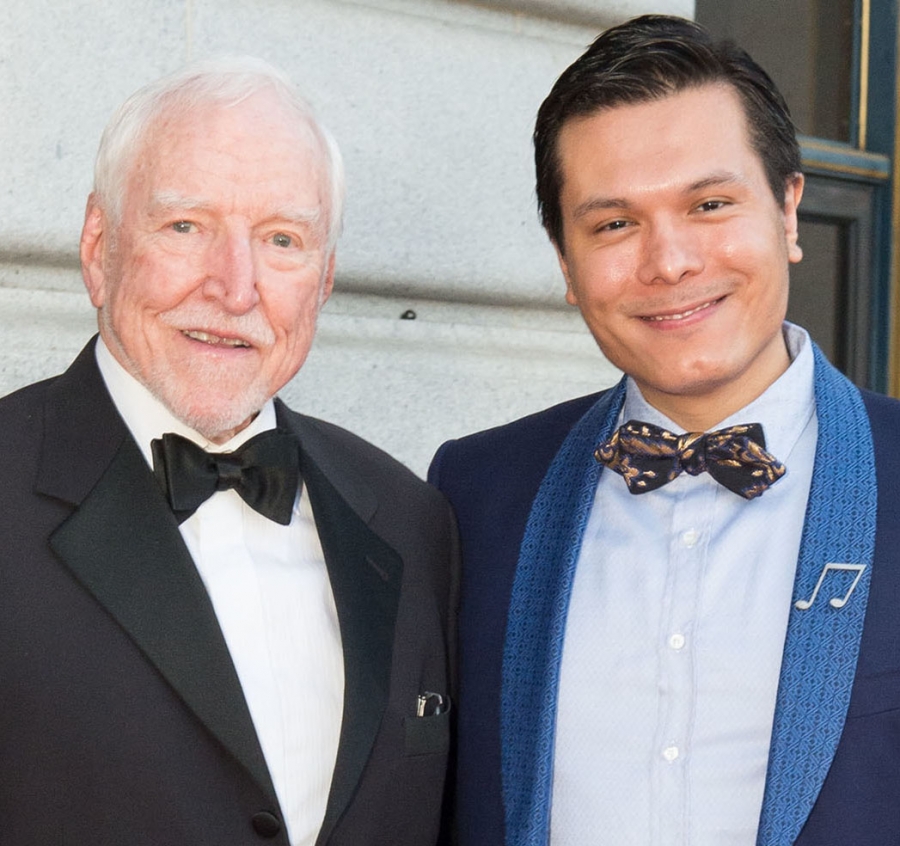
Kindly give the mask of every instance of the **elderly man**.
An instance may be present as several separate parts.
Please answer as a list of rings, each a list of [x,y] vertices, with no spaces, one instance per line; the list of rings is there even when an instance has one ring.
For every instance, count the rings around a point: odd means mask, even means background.
[[[832,368],[801,328],[784,323],[790,263],[801,259],[796,216],[803,186],[797,140],[783,100],[763,70],[734,45],[715,43],[702,28],[681,19],[650,16],[607,31],[561,76],[539,111],[535,133],[538,200],[566,282],[568,302],[578,307],[601,349],[627,375],[617,387],[442,447],[431,477],[448,494],[458,513],[464,562],[460,623],[459,805],[461,842],[467,846],[581,846],[588,843],[642,846],[881,846],[900,842],[900,614],[900,405],[859,390]]]
[[[301,367],[312,343],[318,312],[332,290],[335,242],[341,218],[342,168],[336,145],[286,78],[261,61],[239,60],[196,66],[140,90],[119,109],[103,135],[81,241],[83,277],[98,316],[100,332],[65,373],[0,401],[4,449],[0,509],[0,840],[9,846],[305,844],[430,844],[438,839],[448,747],[455,569],[455,526],[445,499],[392,459],[339,427],[294,413],[272,397]]]

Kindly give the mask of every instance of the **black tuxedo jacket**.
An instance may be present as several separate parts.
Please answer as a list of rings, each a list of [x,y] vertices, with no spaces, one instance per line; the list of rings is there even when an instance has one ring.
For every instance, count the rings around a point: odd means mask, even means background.
[[[96,367],[92,342],[64,375],[28,387],[0,401],[0,841],[7,846],[127,846],[288,844],[281,813],[235,670],[208,597],[155,479],[112,403]],[[342,846],[434,844],[439,836],[452,715],[416,717],[416,697],[426,690],[452,695],[457,559],[454,519],[443,497],[385,454],[338,427],[294,413],[278,403],[278,421],[295,432],[301,445],[301,466],[319,532],[339,616],[345,667],[345,700],[337,761],[319,844]]]

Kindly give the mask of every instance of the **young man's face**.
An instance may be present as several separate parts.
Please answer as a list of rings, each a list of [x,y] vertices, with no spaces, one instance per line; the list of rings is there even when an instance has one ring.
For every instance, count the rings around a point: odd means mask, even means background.
[[[788,266],[802,257],[797,241],[797,210],[803,183],[800,175],[787,183],[783,205],[775,200],[759,157],[750,144],[745,116],[737,93],[728,85],[715,84],[689,89],[660,100],[611,108],[565,124],[557,144],[562,176],[561,203],[563,230],[560,261],[567,285],[567,300],[578,307],[607,359],[634,378],[648,402],[686,428],[707,429],[756,398],[788,367],[789,360],[781,329],[788,301]]]

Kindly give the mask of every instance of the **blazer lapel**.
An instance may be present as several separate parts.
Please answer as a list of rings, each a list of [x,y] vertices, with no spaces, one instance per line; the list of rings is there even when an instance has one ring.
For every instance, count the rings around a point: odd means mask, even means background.
[[[301,444],[301,471],[321,542],[338,613],[344,660],[345,686],[343,715],[337,758],[326,813],[317,843],[325,844],[351,800],[373,747],[388,701],[392,663],[394,632],[404,565],[399,554],[368,526],[378,506],[374,492],[354,474],[344,472],[326,431],[311,420],[290,412],[280,403],[277,407],[280,422],[297,433]]]
[[[47,404],[45,447],[37,487],[43,493],[71,502],[76,508],[51,536],[50,546],[75,576],[127,633],[196,716],[269,795],[275,808],[278,804],[241,688],[210,601],[166,503],[141,453],[116,412],[95,366],[92,343],[54,386]]]
[[[579,551],[602,466],[592,457],[597,444],[611,435],[625,396],[624,378],[617,387],[606,392],[572,429],[551,464],[532,505],[521,546],[511,595],[503,660],[501,702],[501,766],[507,842],[519,846],[544,846],[549,840],[554,741],[559,674],[567,612]]]
[[[834,756],[843,729],[852,688],[866,608],[874,550],[877,498],[871,429],[859,391],[826,361],[816,348],[815,396],[819,429],[813,477],[802,540],[784,650],[757,846],[781,846],[795,842],[816,800]]]

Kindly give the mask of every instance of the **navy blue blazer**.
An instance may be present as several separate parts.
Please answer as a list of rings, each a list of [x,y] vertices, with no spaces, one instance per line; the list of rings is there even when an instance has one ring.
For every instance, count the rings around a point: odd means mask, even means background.
[[[547,469],[571,429],[602,394],[576,399],[500,427],[443,444],[434,458],[428,479],[448,496],[458,516],[463,562],[460,619],[457,814],[460,846],[506,843],[501,778],[500,699],[503,652],[510,596],[523,535],[533,501]],[[881,846],[900,843],[900,402],[863,391],[863,400],[871,423],[877,471],[877,528],[871,586],[848,715],[835,756],[814,806],[796,842],[800,846]]]

